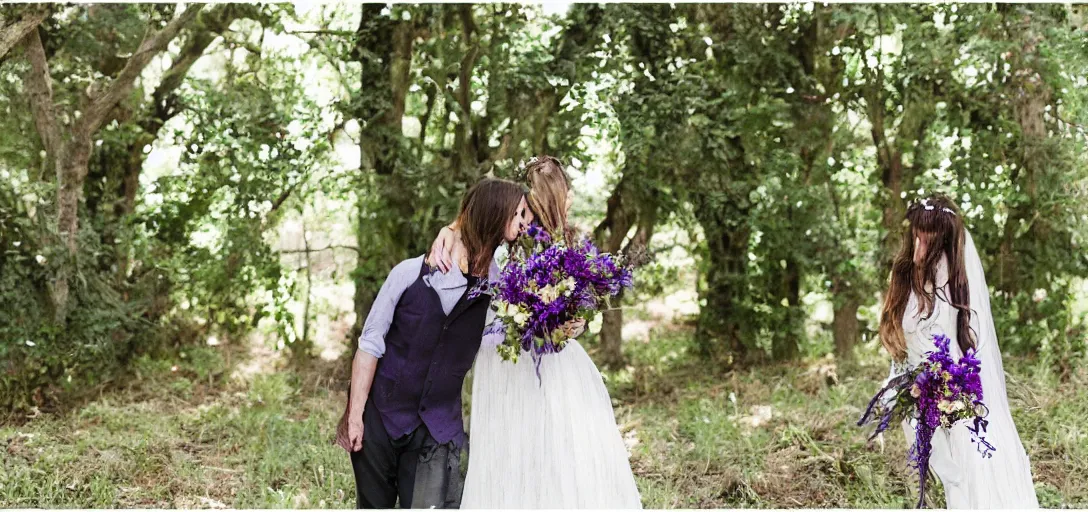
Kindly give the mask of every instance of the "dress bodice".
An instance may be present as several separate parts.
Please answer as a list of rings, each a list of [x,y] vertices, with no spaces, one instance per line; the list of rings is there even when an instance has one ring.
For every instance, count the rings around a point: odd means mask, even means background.
[[[947,258],[941,258],[935,279],[940,286],[934,287],[932,283],[927,284],[927,289],[935,290],[934,308],[931,314],[925,317],[925,311],[919,311],[921,301],[916,293],[911,292],[902,322],[903,329],[907,344],[907,364],[912,367],[921,362],[925,357],[926,352],[934,350],[933,336],[942,334],[950,339],[950,350],[954,359],[958,360],[963,355],[958,343],[957,322],[958,310],[950,304],[950,288],[948,284]]]

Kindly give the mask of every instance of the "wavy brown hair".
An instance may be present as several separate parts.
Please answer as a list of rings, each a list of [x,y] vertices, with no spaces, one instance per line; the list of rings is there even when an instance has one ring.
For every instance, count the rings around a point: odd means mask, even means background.
[[[470,274],[479,277],[487,276],[495,250],[505,241],[505,232],[508,224],[514,216],[521,201],[526,195],[525,187],[513,181],[493,178],[485,178],[472,187],[463,199],[458,217],[458,223],[462,241],[468,254]]]
[[[568,223],[566,205],[568,192],[571,186],[571,180],[558,159],[550,156],[543,155],[536,158],[525,167],[524,174],[524,180],[529,187],[528,203],[538,223],[554,237],[559,234],[563,236],[568,244],[573,243],[574,234]]]
[[[907,352],[902,322],[911,292],[919,297],[919,313],[927,318],[932,315],[937,300],[943,300],[957,310],[957,341],[963,351],[976,346],[975,337],[970,327],[970,296],[964,258],[965,230],[961,214],[954,202],[942,195],[934,195],[909,206],[906,215],[907,224],[902,235],[901,249],[893,264],[889,288],[885,295],[881,314],[879,332],[883,346],[897,360],[905,360]],[[924,237],[928,243],[922,264],[915,264],[915,238]],[[946,257],[948,264],[948,282],[938,287],[937,273],[942,257]]]

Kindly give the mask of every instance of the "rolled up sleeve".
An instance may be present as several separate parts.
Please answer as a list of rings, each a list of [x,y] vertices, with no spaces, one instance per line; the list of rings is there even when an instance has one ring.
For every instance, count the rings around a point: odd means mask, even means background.
[[[420,267],[423,263],[423,256],[406,260],[394,267],[383,284],[371,308],[358,341],[360,350],[379,359],[383,356],[386,349],[385,338],[390,328],[396,307],[403,293],[418,277]]]

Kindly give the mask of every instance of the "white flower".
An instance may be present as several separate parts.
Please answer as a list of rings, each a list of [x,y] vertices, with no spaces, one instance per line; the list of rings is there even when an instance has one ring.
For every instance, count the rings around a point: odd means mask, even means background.
[[[35,259],[39,264],[44,265],[47,261],[47,259],[43,256],[39,254],[35,256]]]
[[[593,334],[598,334],[601,330],[603,323],[603,316],[599,311],[594,317],[587,325],[588,331]]]
[[[528,314],[521,312],[516,313],[518,314],[513,315],[513,319],[515,323],[519,326],[524,326],[528,319]]]
[[[560,293],[556,287],[552,285],[548,285],[539,290],[539,295],[542,301],[546,303],[550,303],[554,301],[559,297]]]
[[[1046,289],[1039,288],[1034,291],[1033,298],[1034,302],[1039,303],[1046,299],[1048,294]]]

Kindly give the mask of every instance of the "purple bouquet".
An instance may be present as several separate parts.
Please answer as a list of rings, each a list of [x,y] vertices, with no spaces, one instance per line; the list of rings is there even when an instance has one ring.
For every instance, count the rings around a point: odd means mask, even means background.
[[[914,444],[909,451],[910,465],[919,472],[920,484],[919,508],[925,508],[925,492],[932,446],[932,439],[937,428],[948,428],[958,421],[971,420],[972,424],[968,427],[982,457],[991,457],[996,448],[985,439],[987,409],[983,403],[983,393],[980,376],[980,363],[973,349],[969,349],[959,361],[954,361],[949,350],[949,337],[937,335],[933,337],[937,349],[926,353],[926,359],[915,368],[890,380],[870,402],[858,425],[864,425],[879,417],[879,423],[869,439],[873,439],[884,432],[890,424],[908,418],[916,419]]]
[[[569,247],[562,239],[554,240],[544,229],[534,225],[521,237],[496,281],[489,284],[493,305],[500,320],[489,329],[505,330],[505,340],[496,348],[504,360],[515,362],[522,351],[528,351],[539,366],[541,355],[561,351],[570,340],[560,328],[567,322],[578,319],[590,320],[602,306],[609,307],[609,299],[618,296],[623,289],[632,286],[632,272],[609,253],[601,253],[587,238]]]

